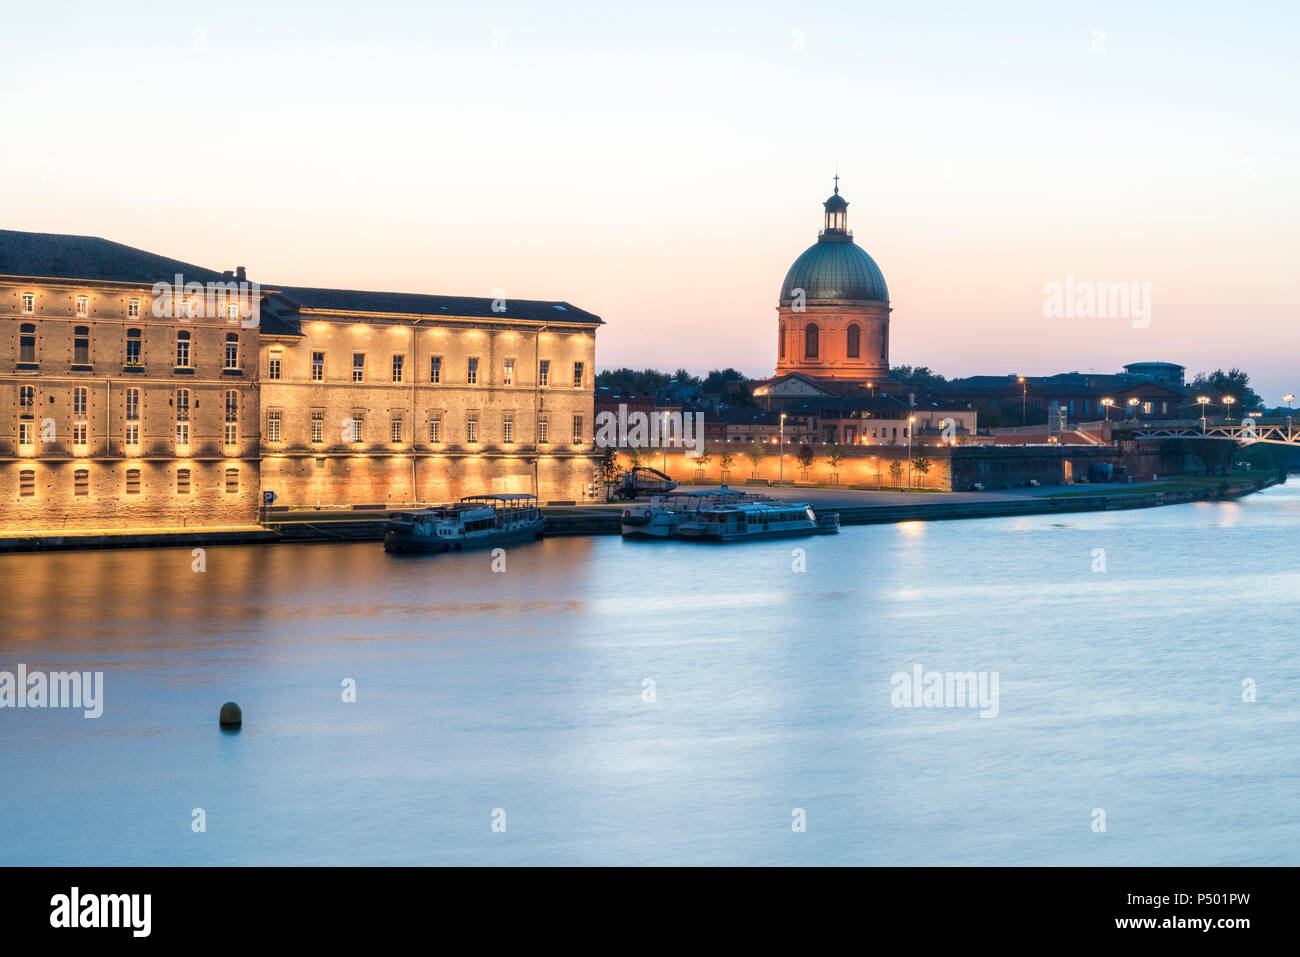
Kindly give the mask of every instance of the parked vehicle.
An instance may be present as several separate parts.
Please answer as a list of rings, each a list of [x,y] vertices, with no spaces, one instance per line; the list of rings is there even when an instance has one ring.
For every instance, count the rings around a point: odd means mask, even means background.
[[[616,499],[627,501],[659,494],[665,494],[677,488],[678,484],[666,474],[656,469],[644,466],[637,466],[627,471],[620,473],[611,489],[611,495]]]

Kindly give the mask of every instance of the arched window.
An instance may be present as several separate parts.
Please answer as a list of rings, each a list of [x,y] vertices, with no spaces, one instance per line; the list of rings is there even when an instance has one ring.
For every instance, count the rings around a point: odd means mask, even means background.
[[[19,359],[20,363],[37,363],[37,341],[35,324],[28,323],[20,325],[20,333],[19,342],[20,346]]]
[[[888,350],[887,335],[888,337],[888,327],[887,325],[882,329],[881,336],[881,351],[880,356],[881,360],[887,360]]]
[[[810,323],[805,330],[805,357],[808,359],[817,359],[819,355],[819,330],[817,325]]]
[[[786,328],[785,323],[780,323],[779,340],[779,358],[784,359],[785,357],[786,343]]]
[[[860,327],[856,324],[849,324],[847,331],[847,356],[850,358],[860,358]]]

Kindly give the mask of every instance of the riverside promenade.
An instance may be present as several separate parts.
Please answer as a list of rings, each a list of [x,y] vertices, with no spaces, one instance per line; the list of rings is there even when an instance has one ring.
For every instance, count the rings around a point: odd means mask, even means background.
[[[807,502],[817,509],[839,512],[842,526],[1156,507],[1171,504],[1241,497],[1284,480],[1275,472],[1255,472],[1216,478],[1182,477],[1127,484],[1051,486],[980,492],[865,490],[824,486],[743,487],[777,499]],[[67,530],[51,529],[15,532],[0,537],[0,553],[55,550],[154,547],[200,547],[241,544],[382,540],[388,509],[297,509],[271,512],[262,525],[196,529],[178,528]],[[619,534],[623,503],[553,505],[544,507],[547,536]],[[683,485],[682,490],[718,487]]]

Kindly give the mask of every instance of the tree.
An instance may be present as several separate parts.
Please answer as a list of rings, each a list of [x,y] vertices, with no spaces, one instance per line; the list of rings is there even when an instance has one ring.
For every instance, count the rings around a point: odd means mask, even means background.
[[[709,393],[722,393],[726,391],[728,382],[745,382],[745,376],[737,370],[731,367],[721,370],[710,370],[703,381],[702,391]]]
[[[644,464],[647,454],[644,449],[635,446],[630,448],[627,453],[632,467],[638,467]]]
[[[619,470],[617,459],[617,450],[610,445],[602,449],[599,462],[599,467],[602,483],[611,484],[616,481]]]
[[[912,470],[923,477],[928,474],[932,466],[931,461],[926,452],[922,450],[917,450],[912,457]]]
[[[834,444],[825,454],[826,460],[832,471],[836,471],[846,456],[846,451],[842,445]]]
[[[766,448],[760,436],[755,438],[751,443],[744,454],[751,462],[755,471],[762,459],[766,454]]]
[[[915,391],[922,391],[943,386],[949,383],[945,377],[932,371],[929,367],[902,365],[890,368],[889,377],[903,385],[912,387]]]
[[[724,452],[720,455],[719,460],[720,470],[723,472],[729,472],[732,468],[734,464],[734,456],[729,452]]]
[[[1200,372],[1186,388],[1186,405],[1195,409],[1198,415],[1200,410],[1196,400],[1200,395],[1210,398],[1210,407],[1221,405],[1223,396],[1230,396],[1234,398],[1231,411],[1238,416],[1248,416],[1264,407],[1264,401],[1249,385],[1249,374],[1238,368],[1233,368],[1225,372],[1220,368],[1211,373]]]
[[[803,470],[808,470],[813,464],[815,457],[814,451],[810,445],[804,444],[800,446],[795,458]]]
[[[889,471],[892,479],[895,486],[901,486],[902,482],[903,468],[902,464],[897,458],[890,463]]]

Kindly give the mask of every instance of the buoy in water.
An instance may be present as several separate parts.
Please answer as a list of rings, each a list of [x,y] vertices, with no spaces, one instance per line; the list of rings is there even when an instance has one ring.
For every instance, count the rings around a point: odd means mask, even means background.
[[[240,728],[242,725],[242,712],[238,704],[232,701],[228,701],[220,708],[219,721],[221,728]]]

